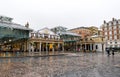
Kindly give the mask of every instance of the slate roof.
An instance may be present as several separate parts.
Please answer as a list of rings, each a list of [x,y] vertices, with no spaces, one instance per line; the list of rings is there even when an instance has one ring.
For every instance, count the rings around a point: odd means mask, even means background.
[[[0,21],[0,27],[5,27],[13,29],[19,29],[24,30],[28,30],[32,31],[33,30],[22,25],[11,22],[6,22]]]
[[[64,35],[68,35],[77,36],[81,36],[79,34],[73,33],[68,31],[66,32],[60,32],[60,34]]]

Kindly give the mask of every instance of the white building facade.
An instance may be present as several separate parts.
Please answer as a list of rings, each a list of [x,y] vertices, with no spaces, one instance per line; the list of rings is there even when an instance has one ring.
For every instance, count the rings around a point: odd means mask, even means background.
[[[105,42],[104,40],[105,47],[108,47],[117,48],[115,47],[120,48],[120,19],[118,20],[114,18],[113,17],[112,21],[106,22],[105,20],[104,22],[102,26],[101,26],[103,33],[103,35],[105,39]]]
[[[31,32],[31,36],[28,42],[29,42],[29,43],[28,47],[29,45],[28,49],[29,47],[29,52],[35,52],[46,53],[47,54],[52,51],[53,54],[55,51],[64,51],[63,42],[60,38],[60,36],[56,34],[49,29],[48,28],[44,28],[37,31],[33,32]]]

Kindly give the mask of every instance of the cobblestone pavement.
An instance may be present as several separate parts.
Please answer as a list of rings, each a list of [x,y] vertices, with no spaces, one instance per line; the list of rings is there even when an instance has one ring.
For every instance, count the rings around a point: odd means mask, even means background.
[[[113,57],[112,55],[108,56],[106,54],[98,53],[66,53],[66,55],[62,56],[57,56],[39,57],[18,57],[4,58],[0,58],[0,77],[120,77],[120,54],[116,53]]]

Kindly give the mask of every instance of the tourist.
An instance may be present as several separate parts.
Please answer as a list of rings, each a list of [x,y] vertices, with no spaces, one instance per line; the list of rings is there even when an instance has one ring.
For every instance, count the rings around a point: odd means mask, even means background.
[[[112,55],[114,55],[114,49],[112,47]]]
[[[110,54],[110,51],[107,47],[106,50],[107,53],[109,57]]]

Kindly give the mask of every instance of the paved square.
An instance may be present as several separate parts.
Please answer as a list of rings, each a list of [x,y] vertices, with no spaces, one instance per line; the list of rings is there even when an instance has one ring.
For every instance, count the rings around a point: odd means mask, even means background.
[[[0,58],[0,77],[120,77],[120,55],[119,53],[115,53],[115,54],[113,57],[112,55],[108,56],[106,54],[98,53],[66,53],[66,55],[60,56],[56,56],[38,57],[18,57],[4,58]]]

